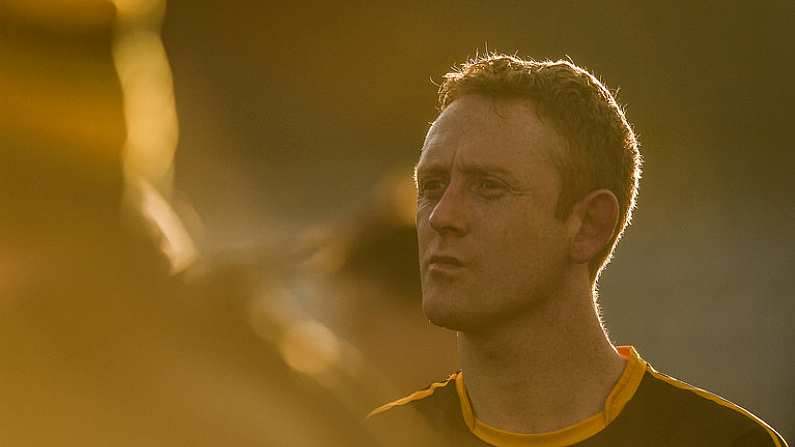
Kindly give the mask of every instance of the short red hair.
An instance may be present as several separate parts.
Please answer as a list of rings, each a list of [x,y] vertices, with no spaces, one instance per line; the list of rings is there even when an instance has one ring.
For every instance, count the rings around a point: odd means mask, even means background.
[[[619,217],[618,228],[611,240],[589,266],[594,281],[609,262],[616,245],[631,220],[632,212],[635,207],[641,170],[641,160],[638,141],[622,109],[606,86],[592,74],[568,61],[535,61],[499,54],[488,54],[467,61],[458,69],[445,75],[438,94],[440,112],[458,98],[467,95],[481,95],[498,99],[524,98],[535,104],[541,119],[547,119],[568,145],[563,154],[554,157],[562,179],[562,189],[558,200],[556,214],[559,218],[566,218],[576,203],[592,191],[604,188],[614,193],[619,203]]]

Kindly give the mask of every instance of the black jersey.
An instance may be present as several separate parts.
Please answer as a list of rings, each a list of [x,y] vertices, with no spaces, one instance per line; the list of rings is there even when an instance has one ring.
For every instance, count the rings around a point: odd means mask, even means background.
[[[396,429],[405,430],[408,418],[421,417],[445,445],[458,446],[504,446],[508,447],[547,446],[613,447],[622,446],[665,447],[714,446],[739,447],[787,447],[785,440],[763,421],[747,410],[716,395],[658,372],[639,356],[633,347],[619,347],[619,353],[628,361],[625,370],[606,400],[603,411],[573,425],[554,432],[535,434],[510,433],[485,424],[474,416],[466,390],[463,373],[452,374],[447,380],[433,384],[404,398],[382,406],[373,411],[368,418],[373,427],[388,436],[390,430]]]

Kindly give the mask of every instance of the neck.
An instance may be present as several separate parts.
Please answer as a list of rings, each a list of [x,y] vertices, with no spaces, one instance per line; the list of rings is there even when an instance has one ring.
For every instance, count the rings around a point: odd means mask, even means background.
[[[540,433],[554,431],[573,424],[603,410],[605,400],[623,371],[625,363],[608,339],[600,322],[593,304],[590,282],[559,290],[554,296],[545,297],[542,302],[508,322],[502,322],[498,327],[472,332],[461,331],[458,335],[458,350],[469,396],[477,418],[490,425],[508,431],[522,433]]]

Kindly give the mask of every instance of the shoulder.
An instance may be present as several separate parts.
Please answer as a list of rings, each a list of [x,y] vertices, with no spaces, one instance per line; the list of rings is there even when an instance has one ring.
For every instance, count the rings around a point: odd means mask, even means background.
[[[661,373],[649,366],[638,391],[641,401],[656,414],[661,424],[665,425],[672,438],[683,445],[696,441],[708,442],[710,445],[787,447],[786,442],[776,431],[761,419],[748,410],[709,391],[694,386],[666,374]]]
[[[461,413],[455,383],[458,373],[453,373],[445,380],[432,383],[426,387],[407,396],[380,406],[372,411],[367,417],[367,425],[376,438],[388,445],[405,446],[435,446],[447,444],[451,428],[463,423],[460,415]]]

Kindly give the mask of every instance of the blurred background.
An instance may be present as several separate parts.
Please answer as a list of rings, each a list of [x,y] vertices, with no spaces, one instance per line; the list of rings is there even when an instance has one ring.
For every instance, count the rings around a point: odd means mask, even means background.
[[[613,342],[634,345],[656,368],[739,403],[775,426],[788,439],[795,437],[795,360],[793,318],[793,150],[788,130],[792,118],[795,4],[788,0],[709,2],[361,2],[329,3],[213,2],[192,0],[44,1],[0,0],[0,182],[3,252],[0,256],[0,284],[8,297],[30,295],[31,285],[49,277],[54,290],[74,281],[62,268],[95,254],[89,272],[111,269],[103,256],[120,253],[136,265],[163,264],[151,277],[180,284],[141,292],[141,277],[129,278],[130,290],[152,296],[157,309],[174,296],[211,305],[170,306],[165,321],[153,324],[171,340],[192,340],[198,319],[217,329],[228,346],[250,346],[234,358],[266,357],[269,364],[239,369],[277,377],[309,376],[317,391],[297,378],[302,393],[354,414],[377,403],[397,398],[446,376],[456,366],[453,335],[431,326],[421,315],[413,219],[414,194],[410,175],[429,122],[435,118],[435,83],[454,65],[488,49],[537,58],[567,58],[595,72],[618,96],[639,136],[645,161],[638,211],[600,285],[600,301]],[[2,299],[9,340],[20,340],[53,325],[39,314],[63,315],[63,306],[43,299],[35,309],[18,310],[21,299]],[[193,356],[182,356],[184,368],[223,361],[197,348]],[[252,382],[218,381],[189,380],[194,390]],[[156,337],[137,351],[144,363],[150,350],[170,352]],[[214,310],[218,302],[236,302],[228,319]],[[64,351],[37,338],[30,350]],[[120,240],[133,247],[109,250],[103,240]],[[136,326],[122,313],[113,313],[119,324]],[[172,321],[182,322],[179,338],[170,332]],[[23,349],[6,340],[3,352]],[[230,400],[242,410],[260,407]],[[152,255],[138,253],[150,244]]]

